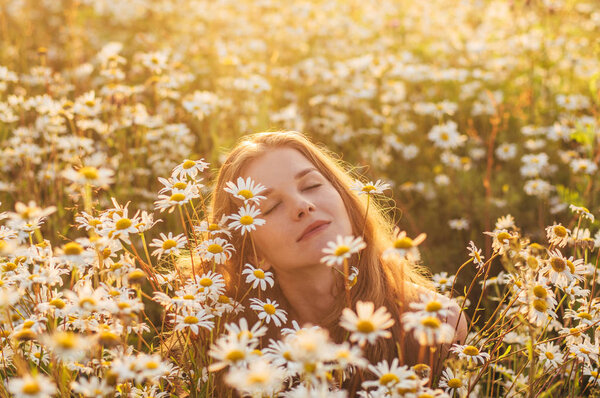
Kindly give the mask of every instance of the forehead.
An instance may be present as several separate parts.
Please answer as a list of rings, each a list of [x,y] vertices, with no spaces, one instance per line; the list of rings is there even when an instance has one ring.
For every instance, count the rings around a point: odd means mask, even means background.
[[[277,148],[265,153],[252,161],[246,166],[242,174],[244,178],[250,177],[255,181],[264,185],[268,188],[287,180],[293,180],[298,173],[314,166],[308,159],[297,150],[290,148]]]

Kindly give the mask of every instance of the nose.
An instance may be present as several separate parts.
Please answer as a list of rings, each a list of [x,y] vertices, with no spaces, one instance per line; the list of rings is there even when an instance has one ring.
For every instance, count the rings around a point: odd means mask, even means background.
[[[297,202],[294,211],[294,217],[296,220],[300,220],[302,218],[315,210],[315,208],[314,204],[305,198],[301,197],[300,197]]]

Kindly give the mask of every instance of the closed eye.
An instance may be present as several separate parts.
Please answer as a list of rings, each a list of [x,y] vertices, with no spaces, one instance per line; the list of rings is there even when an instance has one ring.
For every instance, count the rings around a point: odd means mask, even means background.
[[[269,214],[278,207],[281,203],[282,202],[279,202],[277,203],[267,211],[264,213],[262,214],[265,216]],[[321,186],[322,185],[320,182],[319,184],[315,184],[302,189],[302,191],[310,190]]]
[[[265,216],[272,212],[276,207],[278,207],[281,202],[279,202],[276,204],[270,209],[264,213]]]
[[[316,188],[322,185],[323,184],[318,183],[320,184],[314,184],[316,185],[309,186],[303,189],[302,191],[304,191]]]

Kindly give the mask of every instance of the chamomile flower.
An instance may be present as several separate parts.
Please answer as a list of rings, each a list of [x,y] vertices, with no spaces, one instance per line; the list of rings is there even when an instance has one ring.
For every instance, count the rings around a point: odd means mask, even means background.
[[[509,250],[511,242],[512,241],[518,238],[518,234],[514,233],[511,233],[506,230],[496,230],[492,232],[484,232],[484,234],[492,236],[493,240],[492,241],[492,247],[494,251],[501,255],[505,253]]]
[[[484,256],[482,255],[482,251],[476,247],[473,241],[470,241],[468,247],[469,255],[473,260],[473,262],[477,268],[477,269],[481,269],[484,265],[485,264],[484,260],[485,260]]]
[[[340,326],[351,332],[350,341],[357,342],[360,346],[364,346],[368,342],[373,345],[379,337],[388,338],[391,336],[391,332],[387,331],[395,323],[390,314],[385,307],[381,307],[374,311],[374,304],[371,302],[366,302],[358,301],[356,307],[357,312],[355,313],[349,308],[344,308],[340,322]]]
[[[74,169],[70,168],[63,172],[63,177],[77,184],[84,185],[88,184],[92,186],[107,189],[113,182],[113,178],[114,172],[109,169],[100,167],[100,168],[89,166],[84,166],[75,171]]]
[[[450,228],[456,230],[467,230],[469,227],[469,223],[467,219],[463,218],[458,218],[460,219],[450,219],[448,223]]]
[[[582,266],[584,260],[580,259],[573,261],[572,256],[568,259],[563,256],[558,249],[555,249],[549,252],[549,259],[547,260],[545,265],[540,272],[544,275],[554,284],[561,287],[566,287],[575,279],[579,280],[583,278],[581,275],[584,270]]]
[[[408,238],[406,231],[400,231],[399,228],[396,228],[394,234],[394,239],[393,246],[385,251],[383,255],[394,253],[401,257],[400,258],[409,260],[410,261],[418,261],[420,258],[420,254],[417,246],[421,244],[426,238],[426,234],[424,233],[419,234],[415,239]]]
[[[216,360],[209,367],[209,372],[215,372],[229,366],[238,366],[246,363],[252,352],[256,346],[257,341],[250,339],[237,337],[238,335],[230,331],[229,334],[222,334],[211,347],[209,353],[210,356]]]
[[[227,224],[228,217],[226,215],[222,215],[220,222],[212,222],[210,223],[204,220],[200,222],[200,224],[194,227],[194,232],[200,236],[204,237],[204,235],[213,236],[220,234],[224,234],[231,238],[231,234],[228,229]]]
[[[409,312],[403,314],[402,318],[403,326],[406,331],[412,331],[419,344],[424,345],[431,345],[447,343],[451,342],[455,334],[454,327],[446,323],[442,322],[439,318],[418,312],[419,313]]]
[[[563,354],[559,347],[550,342],[547,343],[536,345],[536,351],[539,351],[540,360],[544,363],[544,367],[546,370],[555,369],[562,365],[563,361]]]
[[[434,295],[422,293],[419,301],[411,302],[408,307],[413,311],[417,311],[429,316],[446,317],[448,316],[453,306],[453,304],[451,300],[445,297],[441,297],[438,295]]]
[[[245,180],[241,177],[238,177],[237,182],[235,185],[232,181],[228,181],[224,190],[232,195],[236,198],[244,201],[244,203],[253,202],[256,204],[258,204],[260,200],[266,199],[266,197],[259,194],[267,188],[262,185],[255,182],[249,177]]]
[[[246,319],[242,317],[239,321],[239,325],[234,323],[225,324],[225,328],[229,332],[234,334],[239,340],[245,339],[249,341],[258,343],[258,339],[266,334],[267,330],[266,326],[262,326],[260,322],[256,322],[250,329]]]
[[[174,168],[171,174],[171,177],[176,178],[184,179],[191,176],[191,179],[196,179],[196,176],[203,171],[208,168],[209,164],[202,159],[198,160],[185,159],[183,162]]]
[[[455,392],[457,396],[461,397],[466,394],[468,382],[467,377],[463,374],[456,372],[449,368],[443,370],[441,378],[438,385],[439,387],[444,389],[446,393],[447,393],[453,396]]]
[[[546,233],[548,240],[551,245],[555,245],[562,248],[566,246],[569,240],[569,236],[571,231],[560,224],[554,224],[546,228]]]
[[[505,215],[507,216],[502,216],[498,218],[494,227],[498,230],[506,229],[507,230],[515,227],[515,220],[513,216],[509,214]]]
[[[418,381],[415,373],[406,366],[399,366],[398,358],[394,358],[391,364],[384,360],[374,365],[368,365],[368,369],[376,376],[376,380],[370,380],[362,383],[362,387],[366,389],[373,388],[383,391],[389,391],[397,387],[401,387],[408,388],[412,387],[413,382]]]
[[[450,275],[449,276],[447,272],[443,272],[435,274],[434,274],[432,278],[434,283],[436,286],[442,293],[447,291],[451,289],[454,282],[455,276],[456,275]]]
[[[256,311],[259,319],[264,320],[268,325],[272,321],[278,328],[287,321],[287,312],[279,308],[278,309],[279,305],[274,301],[268,298],[264,301],[254,298],[250,298],[251,303],[250,308]]]
[[[153,239],[152,243],[149,244],[150,247],[156,247],[157,249],[152,252],[152,256],[157,256],[159,260],[163,255],[171,254],[175,255],[179,253],[179,250],[185,246],[187,242],[187,239],[184,234],[180,234],[174,237],[172,232],[169,232],[167,236],[163,233],[160,233],[160,239]]]
[[[16,397],[39,398],[49,398],[56,393],[56,386],[51,379],[40,374],[36,374],[34,375],[26,375],[20,378],[13,378],[8,381],[8,391]]]
[[[210,331],[214,326],[214,322],[210,319],[214,316],[203,309],[200,309],[194,312],[189,312],[185,310],[180,314],[170,314],[174,317],[175,331],[180,330],[188,329],[194,334],[199,334],[200,328],[204,328]]]
[[[176,206],[182,205],[189,202],[192,199],[199,197],[199,194],[191,185],[183,190],[178,190],[174,192],[170,195],[158,194],[158,200],[154,202],[155,208],[161,212],[168,209],[170,213],[174,211]]]
[[[222,238],[217,237],[202,242],[197,249],[202,259],[208,261],[213,261],[217,264],[222,264],[230,258],[235,249],[233,245]]]
[[[251,283],[254,290],[259,286],[262,291],[266,290],[267,284],[273,287],[274,283],[273,276],[272,272],[265,271],[259,268],[256,268],[247,262],[242,273],[243,275],[247,275],[246,279],[246,283]]]
[[[367,183],[363,183],[359,180],[355,180],[353,184],[351,185],[350,190],[357,192],[358,196],[364,195],[368,195],[383,194],[384,191],[390,189],[391,185],[387,183],[382,182],[380,179],[375,182],[371,181]]]
[[[327,255],[321,258],[321,262],[329,266],[337,265],[341,265],[345,259],[349,259],[351,255],[358,252],[366,247],[366,244],[361,237],[346,236],[346,237],[337,234],[335,242],[328,242],[326,247],[321,251]]]
[[[481,352],[477,347],[470,345],[465,345],[453,344],[450,350],[450,352],[458,354],[458,357],[462,359],[467,359],[469,362],[472,361],[477,365],[480,361],[482,366],[491,356],[487,353]]]
[[[71,387],[74,392],[82,395],[85,397],[93,397],[104,396],[110,394],[114,391],[112,387],[110,387],[106,381],[95,376],[88,378],[80,377],[75,381],[71,382]]]
[[[262,357],[251,362],[247,368],[240,368],[233,372],[229,372],[226,376],[225,380],[229,385],[233,386],[245,396],[251,396],[255,397],[266,396],[276,396],[278,391],[282,390],[285,373],[280,367],[276,367]]]
[[[594,222],[595,218],[594,216],[587,208],[583,207],[579,207],[572,204],[569,204],[569,209],[580,216],[588,219],[592,222]]]
[[[262,212],[253,205],[247,204],[240,208],[237,214],[231,215],[228,218],[234,221],[229,223],[229,227],[236,230],[241,229],[241,233],[243,236],[246,232],[250,232],[256,229],[256,226],[264,225],[266,221],[264,219],[256,218]]]

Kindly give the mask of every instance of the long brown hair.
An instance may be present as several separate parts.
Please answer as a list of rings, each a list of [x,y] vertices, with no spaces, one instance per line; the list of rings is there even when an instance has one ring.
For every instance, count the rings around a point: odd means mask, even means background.
[[[368,360],[373,364],[385,358],[389,361],[398,356],[405,364],[414,364],[417,360],[414,348],[408,352],[404,349],[408,344],[408,336],[404,335],[400,321],[402,313],[410,301],[418,300],[418,289],[433,290],[423,268],[391,257],[383,256],[384,251],[393,245],[393,224],[390,218],[374,200],[369,203],[368,214],[366,195],[358,196],[349,189],[353,181],[352,173],[339,158],[325,148],[317,146],[301,133],[290,131],[257,133],[245,137],[230,151],[218,174],[212,198],[210,219],[215,221],[238,211],[239,205],[224,189],[228,181],[234,181],[241,175],[248,164],[270,150],[283,147],[295,149],[308,159],[339,193],[344,203],[350,219],[354,235],[358,237],[364,229],[364,239],[368,246],[350,263],[358,268],[359,272],[356,284],[351,288],[351,301],[354,310],[357,301],[371,301],[376,307],[385,306],[395,319],[391,339],[380,339],[376,345],[368,347],[365,353]],[[241,266],[247,262],[253,263],[252,250],[241,250],[244,237],[234,231],[231,242],[237,250],[227,264],[226,273],[232,289],[236,291],[240,281]],[[344,295],[340,294],[327,319],[323,319],[320,326],[327,328],[334,341],[341,342],[344,338],[345,332],[339,325],[340,316],[345,305]],[[275,299],[289,314],[289,303],[276,283],[275,287],[267,291],[268,298]],[[253,311],[249,310],[247,303],[243,303],[248,312],[240,314],[250,320],[255,318]]]

